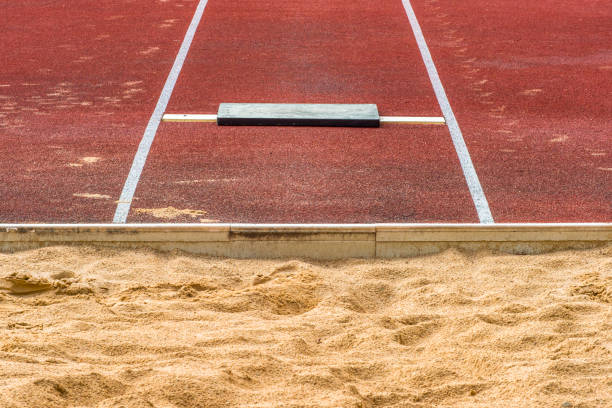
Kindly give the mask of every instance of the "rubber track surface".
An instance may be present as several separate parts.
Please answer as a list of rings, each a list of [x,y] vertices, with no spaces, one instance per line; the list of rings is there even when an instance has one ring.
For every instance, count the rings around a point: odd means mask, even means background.
[[[3,2],[0,6],[0,24],[3,34],[0,38],[0,165],[0,222],[110,222],[122,187],[138,144],[196,6],[192,0],[167,2],[146,0],[64,1],[32,0],[25,2]]]
[[[128,221],[160,221],[141,209],[173,207],[207,212],[201,217],[182,216],[174,220],[196,221],[200,218],[228,222],[414,222],[418,221],[475,222],[477,217],[446,127],[416,127],[387,125],[380,129],[272,128],[218,128],[214,125],[167,123],[160,127],[144,171]],[[382,115],[408,115],[439,116],[440,111],[401,2],[341,1],[232,1],[210,0],[168,108],[169,113],[215,113],[220,102],[351,103],[376,103]]]
[[[412,0],[461,128],[496,222],[612,222],[612,73],[612,32],[610,25],[612,10],[608,1],[550,0],[536,1],[475,0],[466,2],[447,0]]]

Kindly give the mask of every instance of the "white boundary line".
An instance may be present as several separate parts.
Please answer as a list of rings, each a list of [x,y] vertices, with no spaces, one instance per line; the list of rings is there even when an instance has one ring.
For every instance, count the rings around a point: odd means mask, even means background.
[[[151,146],[163,114],[166,108],[195,34],[208,0],[200,0],[194,15],[164,86],[153,113],[146,128],[133,161],[130,171],[124,185],[113,219],[113,223],[125,223],[130,209],[131,203],[143,169]]]
[[[462,134],[447,97],[416,16],[409,0],[402,0],[405,9],[419,48],[439,104],[447,123],[455,149],[459,158],[464,175],[481,223],[489,224],[494,222],[488,203],[473,164]]]
[[[420,117],[398,116],[380,116],[380,123],[387,123],[410,124],[438,124],[442,125],[446,123],[444,117]],[[170,122],[216,122],[217,118],[217,114],[164,114],[161,121]]]

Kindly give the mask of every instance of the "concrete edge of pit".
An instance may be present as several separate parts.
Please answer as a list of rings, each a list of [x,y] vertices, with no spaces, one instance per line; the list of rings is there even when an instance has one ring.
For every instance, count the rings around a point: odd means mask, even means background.
[[[92,245],[122,248],[134,248],[145,247],[164,251],[177,250],[209,256],[236,258],[305,258],[319,260],[327,260],[349,258],[382,258],[409,257],[437,253],[449,248],[476,250],[487,249],[508,254],[534,254],[558,250],[585,249],[604,246],[612,243],[612,223],[591,223],[535,224],[294,224],[38,224],[0,224],[0,252],[10,252],[56,245]]]

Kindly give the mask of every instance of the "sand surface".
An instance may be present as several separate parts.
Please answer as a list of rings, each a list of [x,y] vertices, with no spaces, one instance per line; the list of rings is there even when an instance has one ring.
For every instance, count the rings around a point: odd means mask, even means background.
[[[57,247],[0,255],[0,407],[456,407],[612,407],[612,245],[604,248],[533,256],[499,255],[488,252],[468,253],[451,250],[435,256],[385,261],[348,260],[335,262],[226,260],[144,250]]]

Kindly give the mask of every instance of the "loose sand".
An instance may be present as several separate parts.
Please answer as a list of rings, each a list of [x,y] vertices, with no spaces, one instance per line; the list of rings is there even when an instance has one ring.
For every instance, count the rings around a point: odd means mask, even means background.
[[[155,218],[159,218],[167,220],[173,220],[182,217],[196,218],[205,216],[207,212],[202,210],[182,209],[178,209],[174,207],[170,206],[171,207],[159,208],[134,208],[134,212],[141,214],[146,214],[151,216]],[[219,220],[213,219],[203,218],[199,218],[198,222],[205,223],[212,223],[219,222]]]
[[[0,255],[0,383],[0,407],[215,407],[220,406],[307,407],[612,407],[612,245],[605,248],[531,256],[501,255],[488,252],[468,253],[452,250],[434,256],[385,261],[350,260],[335,262],[224,260],[153,251],[58,247]]]

